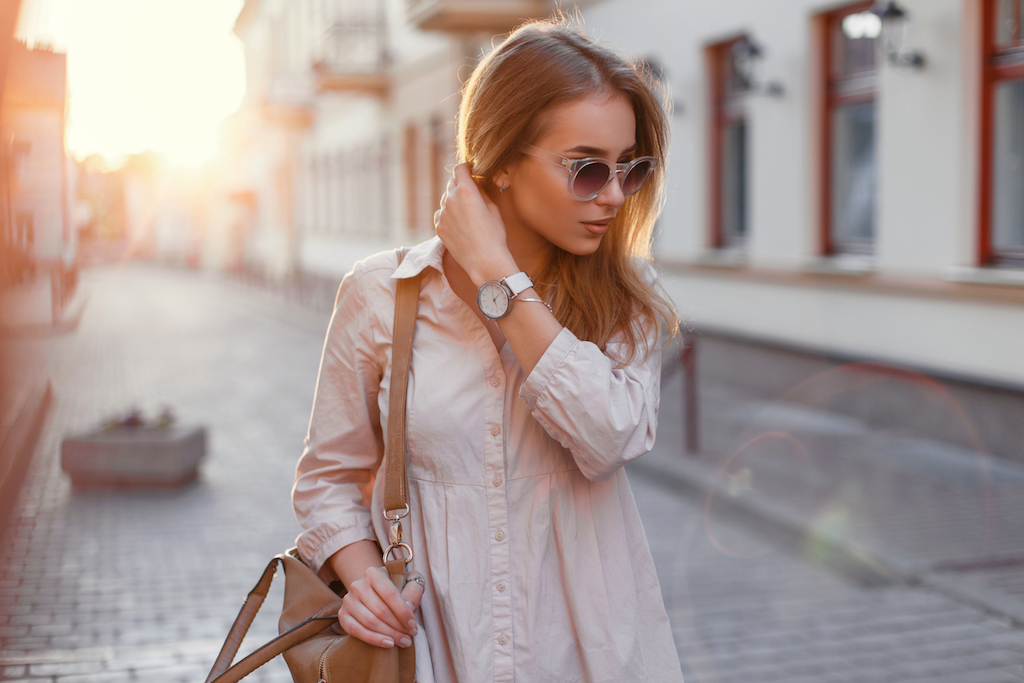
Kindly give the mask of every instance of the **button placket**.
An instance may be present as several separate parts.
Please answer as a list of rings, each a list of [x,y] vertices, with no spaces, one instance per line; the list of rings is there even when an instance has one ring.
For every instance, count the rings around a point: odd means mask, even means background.
[[[484,430],[488,438],[484,438],[485,465],[490,485],[484,487],[487,504],[487,517],[486,522],[491,538],[489,542],[490,572],[489,581],[490,587],[493,671],[495,683],[512,683],[514,677],[512,649],[510,645],[514,618],[511,591],[511,561],[509,544],[503,542],[509,522],[507,493],[504,485],[506,480],[505,448],[502,432],[505,416],[505,393],[501,388],[504,384],[504,378],[499,368],[484,381],[496,389],[485,392]]]

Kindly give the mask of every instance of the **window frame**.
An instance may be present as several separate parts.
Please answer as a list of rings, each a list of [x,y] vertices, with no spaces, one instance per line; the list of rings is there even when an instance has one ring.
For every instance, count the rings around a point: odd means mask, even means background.
[[[877,235],[869,242],[845,242],[834,239],[832,230],[833,188],[833,114],[837,106],[845,104],[875,102],[877,107],[881,66],[881,61],[876,61],[876,70],[843,77],[834,77],[835,57],[834,29],[847,16],[871,10],[874,2],[867,0],[846,5],[815,16],[814,29],[817,33],[815,43],[818,49],[817,61],[820,66],[816,117],[818,121],[819,175],[819,186],[817,190],[819,205],[819,253],[825,256],[848,255],[872,255],[875,251]]]
[[[709,96],[708,138],[710,146],[708,157],[709,190],[708,195],[708,243],[712,249],[744,249],[749,238],[749,169],[745,169],[748,176],[747,189],[747,210],[744,234],[738,238],[726,234],[724,223],[723,200],[724,196],[723,175],[725,164],[723,145],[727,127],[738,121],[744,121],[749,126],[749,108],[746,94],[730,95],[726,92],[727,74],[733,46],[747,35],[742,33],[727,39],[705,46],[705,61]]]
[[[995,121],[995,98],[999,84],[1009,81],[1024,80],[1024,21],[1018,19],[1015,29],[1017,43],[1010,47],[1000,49],[996,43],[996,7],[998,0],[982,0],[980,24],[981,36],[981,69],[980,144],[978,240],[977,250],[979,266],[1007,265],[1024,266],[1024,248],[997,251],[993,242],[994,199]],[[1014,17],[1022,17],[1024,0],[1011,0],[1015,5]]]

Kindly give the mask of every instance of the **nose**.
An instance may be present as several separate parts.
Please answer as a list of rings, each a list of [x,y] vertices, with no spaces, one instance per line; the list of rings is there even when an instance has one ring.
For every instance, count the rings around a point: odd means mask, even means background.
[[[625,202],[625,198],[622,188],[622,181],[625,173],[621,171],[615,171],[608,183],[596,199],[599,204],[607,206],[619,207]]]

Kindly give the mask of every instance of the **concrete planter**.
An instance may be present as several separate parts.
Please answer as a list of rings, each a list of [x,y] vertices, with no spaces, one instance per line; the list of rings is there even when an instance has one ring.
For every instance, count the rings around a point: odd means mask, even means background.
[[[174,426],[161,427],[141,426],[130,427],[119,426],[111,429],[100,430],[64,440],[62,444],[61,461],[62,469],[70,475],[73,485],[77,487],[176,487],[196,479],[198,466],[205,453],[206,432],[204,427]]]

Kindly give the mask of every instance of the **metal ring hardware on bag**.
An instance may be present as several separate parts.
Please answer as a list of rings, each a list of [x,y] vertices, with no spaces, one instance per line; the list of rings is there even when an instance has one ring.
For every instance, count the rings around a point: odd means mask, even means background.
[[[384,509],[383,513],[385,518],[390,521],[395,521],[400,519],[408,515],[410,511],[409,503],[405,503],[404,508],[393,510]],[[389,515],[393,512],[398,513],[394,516]]]
[[[396,544],[392,544],[384,551],[383,556],[384,562],[388,561],[388,558],[393,551],[399,548],[403,549],[407,555],[404,561],[407,567],[412,560],[413,556],[413,552],[410,546],[406,542],[401,542]]]
[[[386,563],[390,554],[395,550],[399,548],[404,549],[406,556],[404,560],[406,567],[412,561],[413,553],[411,548],[403,539],[403,533],[401,519],[409,514],[410,508],[407,502],[403,508],[395,510],[384,510],[383,514],[386,519],[391,521],[391,525],[389,531],[389,538],[390,544],[383,554],[383,559]]]

